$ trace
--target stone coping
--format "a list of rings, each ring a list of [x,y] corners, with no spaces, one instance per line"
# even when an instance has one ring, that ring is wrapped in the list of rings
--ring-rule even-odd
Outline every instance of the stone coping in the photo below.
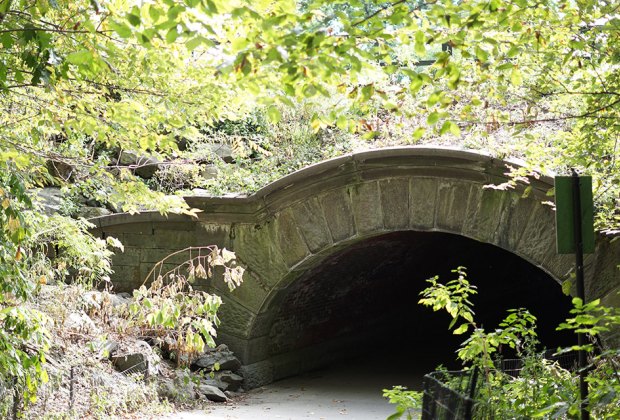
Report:
[[[191,207],[204,211],[199,214],[198,221],[219,223],[223,218],[249,222],[260,218],[261,213],[278,211],[270,208],[272,203],[286,201],[287,196],[306,189],[319,188],[330,180],[339,177],[343,177],[342,186],[354,180],[361,181],[360,175],[374,170],[393,171],[398,177],[398,170],[415,171],[415,177],[441,177],[442,167],[448,172],[446,178],[466,179],[471,177],[479,181],[481,175],[485,175],[489,183],[500,181],[508,178],[504,174],[508,166],[521,167],[524,163],[516,159],[501,160],[484,153],[448,147],[409,146],[384,148],[353,153],[316,163],[283,177],[267,185],[252,195],[202,196],[185,196],[185,200]],[[156,211],[146,211],[133,214],[121,213],[89,219],[98,228],[129,223],[179,221],[192,221],[191,216],[176,214],[163,215]],[[549,176],[542,176],[530,184],[541,196],[553,186],[553,178]]]

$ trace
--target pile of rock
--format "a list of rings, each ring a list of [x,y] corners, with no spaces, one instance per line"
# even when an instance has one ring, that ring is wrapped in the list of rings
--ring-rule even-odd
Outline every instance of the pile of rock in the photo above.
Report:
[[[161,381],[158,389],[160,397],[179,401],[205,398],[214,402],[224,402],[244,391],[242,387],[243,377],[238,373],[241,366],[240,362],[229,349],[226,345],[221,345],[213,349],[209,349],[203,354],[196,358],[190,366],[192,373],[182,370],[176,370],[174,378]]]

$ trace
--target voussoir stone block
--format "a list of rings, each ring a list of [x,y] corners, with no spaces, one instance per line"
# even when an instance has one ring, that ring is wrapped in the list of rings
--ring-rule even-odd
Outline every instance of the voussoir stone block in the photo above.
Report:
[[[273,222],[263,222],[265,223],[254,225],[243,224],[235,226],[234,233],[234,239],[231,239],[231,246],[236,255],[238,262],[242,265],[250,268],[257,273],[261,273],[261,280],[265,282],[268,286],[272,286],[280,280],[288,271],[288,267],[280,252],[280,247],[277,243]]]
[[[218,311],[218,316],[221,320],[221,324],[220,328],[222,332],[242,338],[247,338],[250,334],[255,314],[250,310],[239,303],[225,296],[222,296],[222,302],[223,302]]]
[[[501,217],[501,221],[498,227],[494,243],[507,250],[515,250],[524,232],[530,218],[535,208],[540,205],[533,198],[523,198],[518,194],[514,192],[509,192],[505,202],[506,207]]]
[[[534,208],[516,248],[516,253],[537,265],[541,265],[550,255],[550,253],[555,253],[556,246],[555,242],[554,215],[551,208],[543,206],[542,204],[537,204]]]
[[[483,189],[481,185],[481,188],[472,188],[463,227],[463,234],[471,238],[489,243],[493,243],[495,238],[497,229],[501,220],[501,216],[505,208],[505,202],[508,198],[506,192],[492,189]]]
[[[297,227],[296,222],[290,209],[286,209],[276,216],[274,223],[277,238],[281,253],[287,265],[291,267],[302,260],[309,255],[309,251]]]
[[[380,182],[381,202],[383,218],[383,224],[386,229],[396,229],[400,230],[408,228],[409,224],[409,180],[405,177],[385,180]]]
[[[331,244],[332,242],[329,228],[321,207],[317,198],[313,197],[303,202],[299,203],[292,207],[293,216],[298,227],[304,238],[306,244],[312,253],[318,252]]]
[[[620,240],[611,241],[607,238],[599,238],[596,248],[596,252],[597,256],[595,265],[594,274],[592,281],[586,281],[585,287],[586,297],[592,299],[606,296],[610,291],[620,288],[620,255]]]
[[[410,181],[409,209],[410,225],[413,228],[423,230],[430,230],[434,228],[435,222],[436,202],[438,186],[438,179],[430,178],[412,178]]]
[[[380,196],[379,187],[378,182],[369,182],[352,186],[350,191],[356,228],[358,233],[362,234],[376,232],[383,229],[383,219]]]
[[[470,192],[472,187],[470,183],[453,180],[446,180],[439,183],[437,195],[437,204],[435,226],[442,230],[455,233],[460,233],[462,229],[466,214]]]
[[[346,188],[331,191],[321,196],[319,199],[333,242],[339,242],[355,235],[355,227],[349,194]]]

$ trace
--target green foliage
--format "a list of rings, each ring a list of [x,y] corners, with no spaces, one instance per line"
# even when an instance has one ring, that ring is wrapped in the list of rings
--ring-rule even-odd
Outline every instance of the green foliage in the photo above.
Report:
[[[398,419],[405,415],[407,419],[413,419],[422,407],[422,403],[423,393],[418,391],[411,391],[406,389],[408,388],[401,386],[395,386],[391,389],[383,389],[383,397],[388,399],[390,404],[396,404],[396,412],[389,417],[388,420]]]
[[[476,291],[466,279],[465,269],[461,267],[453,271],[459,275],[457,279],[441,285],[436,277],[429,279],[430,286],[420,293],[423,297],[419,302],[436,310],[446,310],[452,318],[451,329],[459,320],[472,330],[457,352],[459,360],[483,372],[483,384],[477,389],[474,413],[497,418],[572,418],[578,416],[580,411],[579,380],[577,373],[565,370],[556,362],[545,359],[536,349],[535,317],[524,309],[510,310],[508,315],[493,332],[489,332],[477,327],[473,317],[473,305],[467,298]],[[620,393],[619,349],[601,349],[596,355],[592,355],[587,380],[589,388],[588,408],[593,418],[616,418],[620,413],[620,405],[617,397]],[[562,324],[558,329],[568,329],[588,334],[593,341],[583,347],[589,351],[594,350],[594,342],[600,335],[620,326],[618,308],[606,308],[597,300],[584,304],[576,297],[573,301],[572,317]],[[523,365],[517,376],[511,376],[495,368],[494,356],[500,344],[516,349]],[[403,388],[395,387],[388,395],[398,406],[395,418],[410,410],[419,409],[419,401],[408,398]],[[580,347],[573,347],[559,351],[560,355]],[[459,326],[453,333],[459,333]]]
[[[134,300],[128,307],[129,314],[126,332],[133,327],[139,331],[141,336],[152,336],[174,356],[178,365],[188,365],[195,355],[202,353],[206,346],[215,347],[216,328],[219,323],[217,312],[222,302],[220,297],[193,288],[192,284],[198,279],[213,279],[215,269],[221,269],[224,282],[231,291],[241,284],[244,271],[242,267],[235,265],[235,255],[230,251],[212,246],[208,247],[191,247],[174,253],[159,261],[146,279],[153,276],[154,280],[147,289],[144,285],[134,291]],[[162,268],[169,259],[189,254],[185,261],[169,271],[163,273]]]
[[[569,313],[574,316],[568,319],[557,328],[563,330],[571,330],[577,333],[584,333],[591,337],[599,337],[605,333],[612,331],[614,327],[620,325],[620,308],[614,307],[607,307],[601,304],[600,299],[596,299],[584,304],[580,298],[575,297],[572,301],[573,307]],[[593,343],[586,343],[583,349],[587,351],[593,351],[594,347]],[[580,349],[576,345],[575,350]]]

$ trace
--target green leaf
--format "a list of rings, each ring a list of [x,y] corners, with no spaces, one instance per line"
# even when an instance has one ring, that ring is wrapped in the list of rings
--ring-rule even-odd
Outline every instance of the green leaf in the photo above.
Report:
[[[132,35],[132,31],[130,27],[126,24],[113,21],[111,22],[110,23],[110,28],[116,32],[121,38],[128,38]]]
[[[426,129],[423,127],[417,127],[414,131],[412,135],[413,139],[417,141],[418,140],[423,137],[424,133],[425,135]]]
[[[279,110],[276,106],[270,106],[267,110],[267,114],[270,121],[274,124],[276,124],[281,120],[282,116]]]
[[[520,71],[517,67],[514,67],[511,72],[510,77],[511,82],[514,86],[518,86],[522,84],[523,80],[522,75]]]
[[[468,331],[469,325],[470,324],[463,324],[453,331],[453,334],[458,335],[460,335]]]
[[[439,113],[435,111],[428,115],[427,120],[427,124],[432,125],[436,124],[438,121],[440,117]]]
[[[191,51],[198,47],[199,45],[203,43],[204,39],[202,36],[195,36],[195,37],[188,40],[185,44],[187,48]]]
[[[165,39],[167,43],[174,43],[176,40],[178,36],[178,33],[176,27],[172,27],[166,34]]]
[[[69,63],[77,65],[81,65],[91,63],[93,59],[93,53],[87,50],[82,50],[80,51],[74,52],[70,54],[65,57],[65,61],[69,62]]]
[[[132,13],[127,14],[126,17],[126,18],[131,25],[134,26],[139,26],[141,22],[141,17],[140,19],[139,11],[137,11],[137,14],[134,14],[133,10]]]

